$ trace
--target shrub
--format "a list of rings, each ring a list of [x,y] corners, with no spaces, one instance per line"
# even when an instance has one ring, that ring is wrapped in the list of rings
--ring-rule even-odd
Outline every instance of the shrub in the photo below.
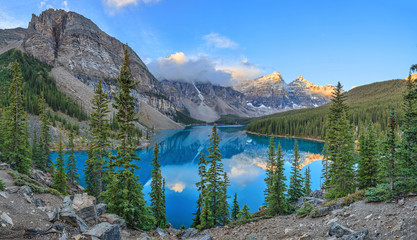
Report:
[[[58,196],[62,195],[58,190],[51,188],[48,189],[49,193],[50,193],[54,195]]]
[[[313,209],[314,208],[313,205],[305,201],[303,205],[303,207],[296,211],[296,215],[300,217],[304,217],[308,215]]]
[[[49,191],[45,188],[45,187],[35,180],[26,175],[22,174],[19,173],[12,170],[7,170],[7,173],[13,177],[15,185],[20,186],[29,186],[33,192],[38,193],[44,193]]]
[[[3,191],[4,191],[5,187],[4,188],[4,184],[1,178],[0,181],[0,190]]]
[[[186,229],[185,225],[182,225],[180,229],[182,230]]]
[[[380,184],[375,187],[368,188],[366,191],[365,195],[367,198],[366,202],[373,202],[390,201],[392,194],[390,190],[390,185],[388,184]]]

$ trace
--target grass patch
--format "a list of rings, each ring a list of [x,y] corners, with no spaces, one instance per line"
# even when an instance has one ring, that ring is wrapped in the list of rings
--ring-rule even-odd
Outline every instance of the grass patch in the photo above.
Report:
[[[305,201],[304,204],[303,208],[300,208],[300,209],[296,211],[296,215],[300,217],[304,217],[310,214],[310,213],[314,208],[315,207],[311,204]]]
[[[341,204],[341,206],[348,206],[353,203],[357,201],[359,201],[363,199],[365,195],[366,190],[359,190],[343,198],[343,200]]]
[[[5,187],[4,188],[4,184],[1,178],[0,181],[0,190],[3,191],[4,191]]]

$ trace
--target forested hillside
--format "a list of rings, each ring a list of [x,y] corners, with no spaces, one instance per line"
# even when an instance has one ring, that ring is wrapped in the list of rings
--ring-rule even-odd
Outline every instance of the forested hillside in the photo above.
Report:
[[[385,131],[388,123],[388,119],[391,107],[395,108],[397,112],[401,113],[401,105],[402,97],[406,89],[406,80],[391,80],[389,81],[379,82],[354,88],[346,93],[346,103],[350,108],[350,120],[361,129],[369,123],[375,123],[375,127],[377,131]],[[330,105],[327,104],[323,106],[311,109],[302,109],[279,113],[256,119],[255,119],[247,125],[247,130],[253,132],[264,134],[309,137],[324,139],[326,128],[327,113]]]
[[[58,88],[54,79],[51,78],[48,74],[51,70],[51,66],[48,65],[21,51],[12,49],[0,55],[0,105],[3,107],[7,105],[8,101],[7,97],[8,87],[11,77],[11,73],[10,69],[11,63],[17,61],[21,67],[24,85],[23,91],[24,99],[24,107],[28,113],[37,115],[40,113],[39,108],[40,95],[43,91],[47,104],[55,111],[60,111],[72,117],[75,117],[80,120],[87,120],[87,115],[80,105],[75,101],[68,97],[62,92]]]

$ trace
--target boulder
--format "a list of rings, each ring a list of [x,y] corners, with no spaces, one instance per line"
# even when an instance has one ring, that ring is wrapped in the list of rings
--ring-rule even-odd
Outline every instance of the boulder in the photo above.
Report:
[[[36,180],[40,183],[47,186],[52,187],[52,183],[51,178],[48,174],[40,170],[36,169],[32,169],[30,173],[32,178]]]
[[[115,224],[119,226],[122,230],[123,229],[126,227],[126,223],[124,219],[119,216],[115,214],[104,213],[106,214],[102,214],[99,218],[99,221],[102,222],[106,222],[111,224]]]
[[[151,240],[151,239],[148,235],[147,233],[141,233],[138,239],[136,240]]]
[[[335,222],[334,222],[332,223],[331,223],[329,231],[329,236],[334,236],[339,238],[343,236],[353,234],[354,232],[354,231]]]
[[[122,238],[121,239],[120,229],[118,225],[113,225],[109,223],[105,222],[104,222],[97,225],[96,225],[91,229],[84,233],[84,235],[91,236],[93,240],[94,239],[107,240],[121,240]]]
[[[9,194],[13,193],[17,193],[20,189],[20,187],[16,186],[11,186],[6,188],[7,193],[11,193]]]
[[[36,207],[40,208],[38,207],[44,207],[45,205],[45,204],[43,200],[38,198],[34,198],[32,201],[36,206]]]
[[[75,194],[72,203],[75,213],[83,219],[88,223],[95,224],[97,223],[97,218],[96,205],[95,207],[96,202],[96,198],[87,194],[82,193],[84,194]]]
[[[306,202],[314,206],[316,206],[320,205],[324,203],[324,200],[322,199],[311,197],[300,197],[297,202],[296,204],[296,208],[297,210],[304,207],[304,203]]]
[[[73,207],[72,201],[70,197],[66,196],[63,201],[62,208],[60,212],[60,218],[73,226],[78,228],[82,233],[88,230],[88,227],[82,218],[75,214]]]
[[[325,216],[331,213],[333,210],[340,209],[342,208],[341,204],[343,201],[343,199],[341,199],[338,201],[333,203],[326,206],[320,206],[315,208],[310,214],[311,217],[313,218]]]
[[[190,238],[196,236],[198,234],[198,230],[194,228],[189,228],[185,230],[184,230],[183,234],[180,236],[183,238]]]
[[[309,197],[316,198],[316,199],[320,199],[324,200],[325,196],[324,198],[324,190],[316,190],[312,192],[309,195]]]
[[[366,228],[365,230],[360,231],[352,234],[346,235],[339,239],[344,240],[362,240],[366,239],[367,236],[369,232]]]
[[[0,163],[0,170],[5,170],[10,169],[10,164],[4,163]]]
[[[101,203],[99,204],[97,204],[96,207],[96,212],[98,217],[99,217],[105,213],[107,209],[107,204]]]
[[[3,191],[0,191],[0,196],[6,199],[8,198],[8,196],[7,192]]]
[[[158,227],[157,228],[154,233],[154,236],[161,238],[164,238],[167,234],[168,233],[164,230]]]
[[[4,212],[0,214],[0,218],[1,222],[7,223],[8,224],[12,226],[14,225],[12,219]]]
[[[20,187],[20,190],[19,188],[18,193],[23,194],[29,195],[28,196],[32,194],[32,189],[30,187],[25,185],[25,186]]]

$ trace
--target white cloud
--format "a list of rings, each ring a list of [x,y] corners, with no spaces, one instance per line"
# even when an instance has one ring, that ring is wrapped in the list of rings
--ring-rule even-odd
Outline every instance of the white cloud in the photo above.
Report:
[[[61,5],[62,7],[62,9],[66,10],[64,11],[69,11],[68,3],[67,0],[63,1]]]
[[[20,20],[19,20],[0,9],[0,29],[7,29],[21,27],[25,27],[27,26],[27,22]]]
[[[137,5],[142,2],[143,3],[147,4],[156,3],[160,1],[161,0],[103,0],[103,1],[108,7],[112,7],[121,8],[125,7],[129,5]]]
[[[234,64],[228,65],[218,66],[218,70],[219,69],[231,74],[234,80],[241,81],[247,80],[251,80],[261,75],[263,71],[254,64],[249,62],[244,56],[239,62]]]
[[[223,36],[217,33],[211,33],[204,36],[203,37],[203,38],[206,42],[208,45],[213,46],[217,48],[230,48],[234,49],[238,47],[238,44],[233,41],[227,37],[225,36]]]
[[[47,0],[44,0],[40,2],[39,7],[41,10],[46,4]]]
[[[151,62],[148,66],[151,72],[155,75],[157,79],[162,80],[182,81],[189,82],[210,82],[214,84],[226,85],[231,83],[232,75],[222,70],[218,70],[214,61],[208,57],[203,55],[187,58],[184,53],[180,52],[171,55],[165,58],[159,58]]]

